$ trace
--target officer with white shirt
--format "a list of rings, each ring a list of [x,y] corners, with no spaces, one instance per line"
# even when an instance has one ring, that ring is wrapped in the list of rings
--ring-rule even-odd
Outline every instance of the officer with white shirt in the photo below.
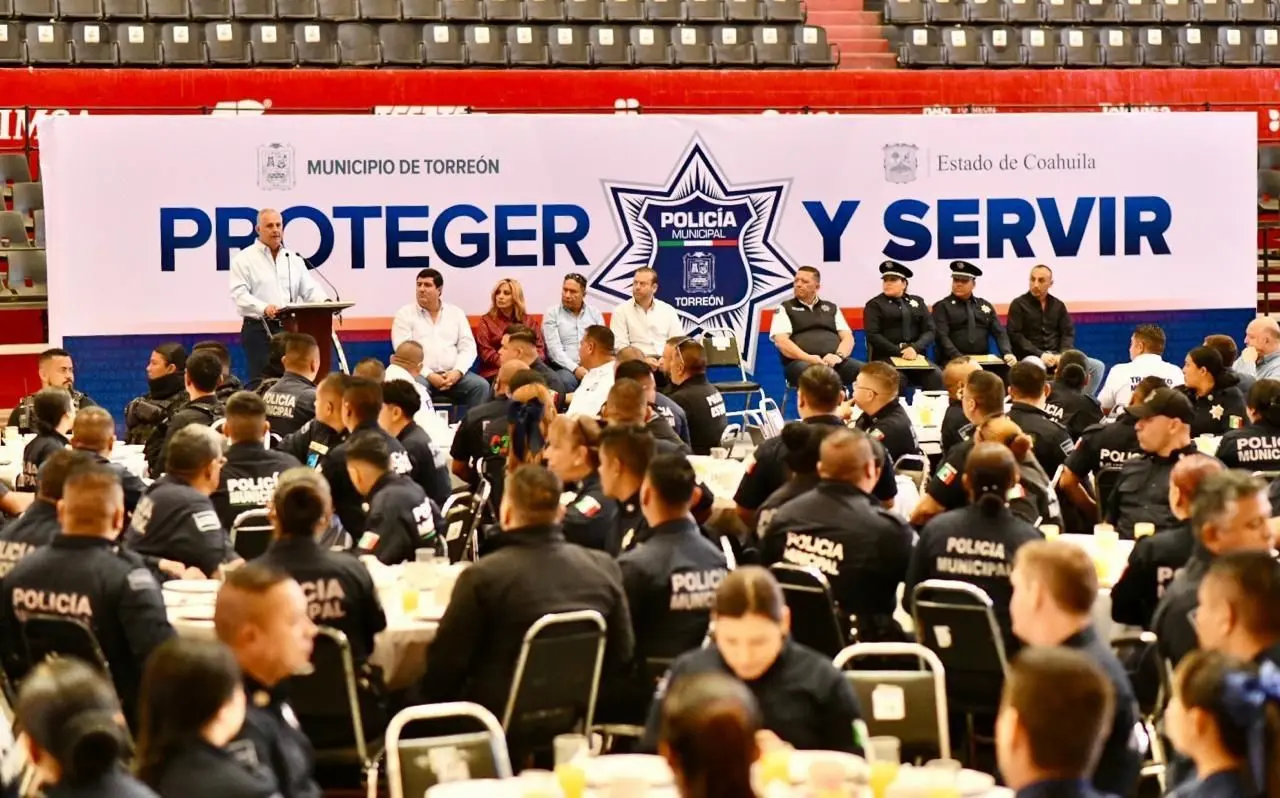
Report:
[[[572,398],[566,412],[571,415],[579,414],[594,417],[598,416],[615,379],[615,368],[614,355],[616,339],[614,331],[601,325],[593,325],[584,332],[579,348],[579,361],[587,370]]]
[[[635,346],[641,350],[652,367],[657,368],[666,339],[684,334],[683,326],[674,307],[656,297],[658,286],[657,272],[653,268],[641,267],[634,272],[632,288],[633,299],[622,303],[614,308],[610,322],[617,347]]]
[[[384,371],[383,383],[401,379],[408,382],[414,386],[419,397],[420,406],[413,419],[418,425],[435,432],[442,425],[447,426],[436,414],[425,379],[422,375],[425,353],[421,345],[417,341],[408,340],[397,346]]]
[[[281,214],[273,209],[262,209],[259,213],[256,229],[258,240],[235,256],[230,265],[230,294],[242,319],[241,340],[248,363],[248,380],[259,378],[268,361],[271,335],[284,330],[278,315],[280,308],[290,304],[328,301],[328,296],[313,278],[304,258],[283,247],[283,223]]]
[[[1184,378],[1182,367],[1163,361],[1162,357],[1166,344],[1166,335],[1160,327],[1153,325],[1139,325],[1132,334],[1130,348],[1131,362],[1114,365],[1108,374],[1098,399],[1104,413],[1110,414],[1118,408],[1128,407],[1133,390],[1142,379],[1149,376],[1156,376],[1164,379],[1169,387],[1183,386]]]
[[[783,360],[785,378],[788,385],[797,385],[800,377],[810,365],[824,364],[836,370],[843,384],[852,384],[864,364],[850,357],[854,346],[854,336],[840,309],[835,303],[821,300],[819,296],[821,274],[817,268],[802,265],[797,271],[794,280],[794,297],[780,306],[774,316],[770,336]]]
[[[419,272],[416,279],[416,301],[400,308],[395,315],[391,331],[392,345],[398,348],[404,341],[414,340],[422,346],[425,354],[424,370],[433,397],[446,398],[464,411],[485,402],[490,396],[490,386],[481,376],[469,372],[477,357],[477,345],[465,312],[460,307],[442,302],[443,276],[438,270],[428,268]]]

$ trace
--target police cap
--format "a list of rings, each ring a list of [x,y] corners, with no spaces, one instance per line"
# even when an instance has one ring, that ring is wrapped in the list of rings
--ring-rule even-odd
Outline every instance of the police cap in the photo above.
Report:
[[[967,261],[956,260],[951,262],[950,266],[952,277],[962,279],[972,279],[982,276],[982,270],[975,265]]]
[[[905,265],[896,261],[890,260],[886,260],[880,264],[879,269],[883,279],[895,277],[907,280],[913,278],[913,272]]]
[[[1128,409],[1131,414],[1140,419],[1161,416],[1178,419],[1188,424],[1194,423],[1194,408],[1189,398],[1183,392],[1167,387],[1154,390],[1145,401]]]

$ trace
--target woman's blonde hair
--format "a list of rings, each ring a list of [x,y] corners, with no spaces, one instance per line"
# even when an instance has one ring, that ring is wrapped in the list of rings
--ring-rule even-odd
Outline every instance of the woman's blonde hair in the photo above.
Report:
[[[499,318],[501,314],[496,304],[496,297],[500,288],[505,284],[509,287],[512,295],[512,312],[511,319],[515,322],[524,323],[526,316],[526,309],[525,300],[521,284],[517,280],[510,278],[503,278],[496,283],[491,293],[491,307],[487,314],[494,318]]]

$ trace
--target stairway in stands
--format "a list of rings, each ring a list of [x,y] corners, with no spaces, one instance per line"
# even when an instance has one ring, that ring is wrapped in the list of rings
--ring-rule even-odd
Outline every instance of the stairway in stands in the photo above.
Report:
[[[881,33],[881,15],[878,1],[873,5],[874,10],[864,10],[864,0],[805,0],[808,11],[808,22],[825,28],[829,41],[838,45],[843,56],[839,69],[891,69],[896,67],[896,55],[892,53],[889,43]]]

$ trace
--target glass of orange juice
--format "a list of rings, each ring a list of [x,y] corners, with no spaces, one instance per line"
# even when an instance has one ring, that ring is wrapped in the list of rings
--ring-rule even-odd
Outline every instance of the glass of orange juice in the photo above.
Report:
[[[404,585],[402,588],[402,607],[405,614],[412,614],[417,612],[419,606],[420,592],[416,586]]]
[[[900,742],[898,738],[887,736],[876,736],[869,739],[867,749],[870,765],[869,784],[874,798],[885,798],[889,786],[897,779],[900,765]]]
[[[791,781],[790,767],[791,761],[791,748],[787,746],[778,746],[766,752],[761,758],[760,763],[761,770],[760,777],[765,787],[775,782],[785,785],[790,785]]]

